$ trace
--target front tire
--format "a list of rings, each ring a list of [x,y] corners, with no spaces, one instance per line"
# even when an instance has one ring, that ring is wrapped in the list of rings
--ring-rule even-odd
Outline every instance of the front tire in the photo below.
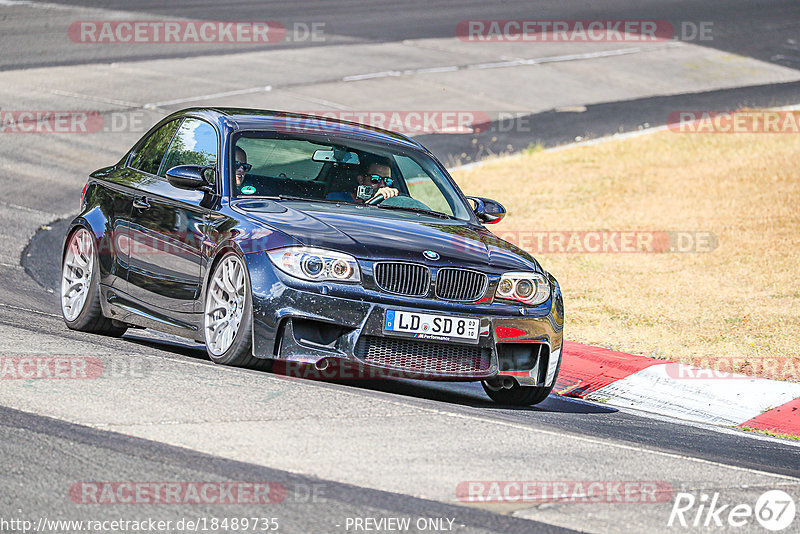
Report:
[[[259,359],[252,356],[252,298],[249,277],[244,260],[234,252],[228,252],[217,263],[211,275],[206,289],[204,311],[204,336],[206,348],[209,358],[215,363],[232,366],[256,368],[265,368],[269,366],[270,360]]]
[[[94,238],[87,229],[80,227],[70,234],[66,242],[62,264],[61,307],[62,315],[68,328],[75,330],[118,337],[125,333],[128,327],[119,325],[103,315],[100,301],[98,256],[95,249]]]
[[[497,403],[502,405],[517,406],[529,406],[537,404],[545,400],[552,391],[553,387],[539,387],[521,386],[517,383],[510,389],[502,389],[495,391],[487,387],[486,383],[482,382],[483,389],[490,398]]]

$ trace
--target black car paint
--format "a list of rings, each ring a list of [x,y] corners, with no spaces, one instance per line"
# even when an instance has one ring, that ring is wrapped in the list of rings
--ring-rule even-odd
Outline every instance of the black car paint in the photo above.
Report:
[[[360,258],[393,259],[412,261],[426,260],[420,253],[426,249],[435,250],[441,257],[441,262],[430,262],[435,266],[443,266],[446,262],[466,267],[486,269],[487,265],[498,272],[513,270],[542,270],[534,259],[525,258],[523,251],[508,243],[499,240],[490,232],[481,226],[458,220],[444,220],[440,218],[411,212],[393,211],[358,204],[302,201],[285,201],[274,207],[263,202],[233,201],[232,208],[287,234],[303,236],[301,244],[333,248]]]
[[[232,167],[230,140],[236,131],[274,128],[276,124],[297,123],[296,133],[301,134],[308,118],[299,115],[243,110],[192,109],[178,112],[160,121],[118,164],[91,173],[80,214],[71,225],[90,228],[97,240],[103,313],[125,323],[166,331],[202,341],[204,290],[216,259],[231,249],[247,260],[253,298],[253,352],[258,358],[275,356],[283,317],[306,317],[326,322],[338,322],[352,331],[351,346],[365,327],[376,332],[378,314],[384,307],[435,310],[456,314],[487,314],[498,318],[498,324],[518,325],[522,317],[528,321],[529,338],[553,343],[546,331],[560,334],[563,323],[562,297],[557,282],[551,276],[552,298],[535,308],[492,300],[501,272],[515,270],[545,272],[529,254],[489,233],[474,215],[466,221],[343,203],[256,199],[229,199],[228,171]],[[179,189],[164,179],[133,169],[128,165],[140,144],[162,125],[179,117],[195,117],[210,123],[218,133],[215,192]],[[372,263],[384,259],[412,261],[433,267],[458,266],[479,269],[490,276],[486,297],[477,303],[448,302],[430,298],[401,297],[380,292],[372,279]],[[347,252],[360,259],[363,285],[303,282],[274,268],[264,251],[290,245],[310,245]],[[434,160],[468,206],[468,202],[438,161],[419,144],[402,136],[340,121],[328,134],[333,138],[354,139],[422,153]],[[436,262],[421,255],[428,248],[437,251],[442,258]],[[150,253],[147,248],[156,242],[169,253]],[[491,336],[480,341],[486,345],[499,341]],[[119,246],[126,237],[128,246]],[[542,323],[541,333],[534,325]]]

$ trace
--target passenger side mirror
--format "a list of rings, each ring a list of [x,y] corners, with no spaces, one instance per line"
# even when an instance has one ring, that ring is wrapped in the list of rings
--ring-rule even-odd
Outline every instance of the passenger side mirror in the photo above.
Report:
[[[170,184],[180,189],[197,190],[208,192],[213,192],[213,186],[207,178],[208,173],[215,173],[214,168],[195,165],[180,165],[167,170],[166,177]]]
[[[494,200],[481,197],[467,197],[470,201],[474,203],[473,210],[474,212],[481,221],[487,224],[493,224],[498,222],[504,218],[507,212],[505,208],[501,204]]]

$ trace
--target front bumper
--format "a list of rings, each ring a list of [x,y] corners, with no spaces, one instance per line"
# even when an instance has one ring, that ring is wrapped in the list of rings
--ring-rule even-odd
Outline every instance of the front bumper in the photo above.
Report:
[[[360,286],[323,283],[308,283],[291,278],[273,269],[265,254],[246,254],[251,280],[253,303],[253,353],[255,357],[315,364],[324,360],[355,365],[377,371],[373,376],[398,376],[436,380],[483,380],[501,375],[512,376],[522,385],[548,387],[554,385],[562,351],[563,308],[561,292],[556,281],[551,278],[553,289],[550,300],[536,308],[503,304],[468,304],[388,295],[367,290]],[[477,345],[454,342],[424,341],[394,336],[383,332],[385,312],[390,309],[479,318],[481,334]]]

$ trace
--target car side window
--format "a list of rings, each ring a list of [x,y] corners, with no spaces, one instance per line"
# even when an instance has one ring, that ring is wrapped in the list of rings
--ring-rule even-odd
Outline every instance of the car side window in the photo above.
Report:
[[[157,174],[166,150],[180,123],[180,120],[174,120],[167,123],[161,127],[155,132],[139,147],[130,165],[132,168],[137,169],[150,174]]]
[[[217,161],[218,136],[215,130],[210,124],[198,119],[188,118],[183,122],[172,140],[158,174],[163,177],[169,169],[179,165],[215,166]]]

